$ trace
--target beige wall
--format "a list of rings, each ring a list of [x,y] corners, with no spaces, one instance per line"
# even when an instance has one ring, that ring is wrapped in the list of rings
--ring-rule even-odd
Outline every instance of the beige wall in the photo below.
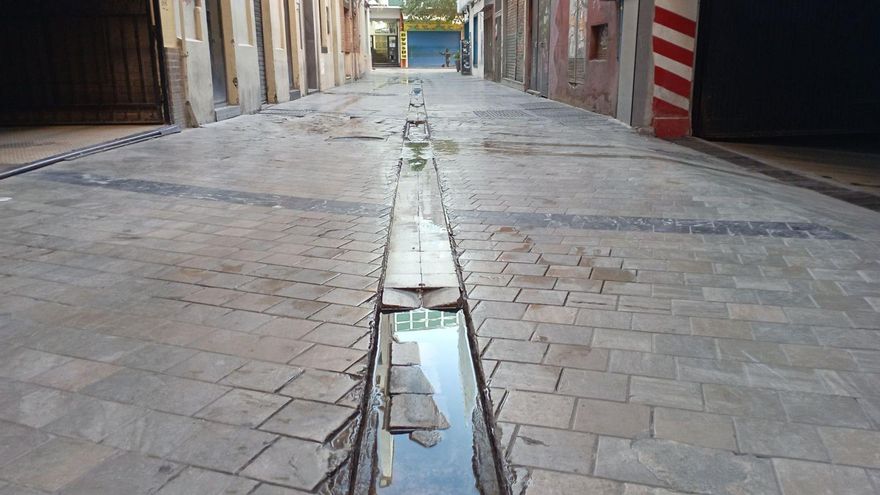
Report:
[[[178,36],[178,41],[183,51],[187,94],[187,125],[195,126],[214,120],[213,89],[207,33],[207,21],[203,2],[196,0],[172,0],[178,3],[181,21]]]
[[[294,84],[306,95],[306,68],[303,37],[302,2],[311,1],[314,5],[319,89],[325,90],[345,82],[346,58],[342,51],[344,26],[342,0],[262,0],[263,31],[267,94],[271,104],[289,100],[290,87],[289,74],[293,70]],[[160,14],[165,46],[180,49],[184,62],[186,125],[198,126],[215,120],[211,66],[205,0],[160,0]],[[254,0],[220,0],[225,43],[228,105],[239,105],[241,113],[254,113],[260,110],[260,80],[254,16]],[[350,55],[349,63],[356,69],[356,77],[360,77],[369,66],[368,14],[362,2],[353,2],[358,11],[357,17],[361,51]],[[292,32],[288,35],[285,19],[285,2],[289,2],[289,24]],[[288,49],[294,52],[292,67],[288,58]]]

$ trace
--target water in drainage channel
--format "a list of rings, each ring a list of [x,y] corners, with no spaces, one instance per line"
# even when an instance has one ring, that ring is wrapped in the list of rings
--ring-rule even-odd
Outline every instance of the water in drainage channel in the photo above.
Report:
[[[477,376],[477,360],[465,315],[461,308],[461,287],[452,255],[435,166],[421,85],[416,85],[411,92],[401,163],[383,278],[382,307],[374,342],[376,349],[370,375],[372,381],[367,399],[351,494],[499,494],[508,492],[496,458],[496,450],[483,405],[487,394]]]
[[[438,311],[420,308],[412,311],[384,314],[380,317],[379,344],[374,382],[377,395],[375,458],[370,492],[385,494],[490,494],[501,493],[474,369],[465,319],[462,312]]]

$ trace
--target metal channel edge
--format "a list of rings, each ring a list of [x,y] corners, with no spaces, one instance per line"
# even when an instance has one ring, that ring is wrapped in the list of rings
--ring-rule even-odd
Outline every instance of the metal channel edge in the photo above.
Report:
[[[63,161],[69,161],[85,156],[102,152],[140,142],[181,132],[179,125],[169,125],[152,130],[134,134],[122,138],[93,145],[56,155],[26,164],[22,166],[0,173],[0,180],[29,172]]]

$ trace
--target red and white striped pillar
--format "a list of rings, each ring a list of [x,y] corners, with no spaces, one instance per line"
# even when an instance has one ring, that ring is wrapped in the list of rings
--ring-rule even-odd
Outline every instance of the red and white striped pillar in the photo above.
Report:
[[[686,136],[690,131],[691,125],[690,117],[696,29],[697,25],[698,0],[656,0],[652,34],[654,63],[653,116],[653,126],[656,136],[667,138]]]

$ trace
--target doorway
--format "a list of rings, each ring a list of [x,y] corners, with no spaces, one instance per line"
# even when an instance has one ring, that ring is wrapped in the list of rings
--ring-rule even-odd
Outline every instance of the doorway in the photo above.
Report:
[[[294,38],[295,34],[291,28],[290,21],[291,16],[290,9],[290,0],[284,0],[283,4],[284,10],[284,23],[286,39],[286,49],[288,69],[288,80],[290,96],[291,100],[298,98],[300,96],[296,82],[296,77],[295,73],[297,66],[295,62],[296,51],[296,47],[301,46],[301,43],[295,43]],[[298,28],[297,32],[302,36],[302,30]]]
[[[493,80],[496,82],[501,82],[503,70],[502,61],[503,44],[502,40],[503,32],[503,25],[502,20],[504,9],[503,0],[496,0],[493,17],[494,17],[493,32],[493,47],[492,51],[493,63]]]
[[[495,52],[494,25],[495,21],[493,7],[488,6],[484,8],[483,27],[484,49],[484,78],[488,80],[494,80],[494,50]]]
[[[377,34],[373,36],[373,47],[372,58],[374,65],[381,66],[398,66],[397,57],[397,40],[396,36]]]
[[[399,66],[398,28],[398,24],[397,20],[383,19],[373,19],[370,21],[371,43],[371,57],[372,61],[375,66]]]
[[[207,0],[205,4],[206,8],[211,65],[213,92],[215,106],[223,106],[228,102],[226,61],[225,52],[225,46],[223,32],[223,25],[221,15],[220,0]]]
[[[550,11],[551,0],[531,0],[530,22],[531,60],[529,84],[529,90],[544,97],[548,97],[549,61]]]
[[[306,75],[308,91],[318,91],[317,57],[315,25],[314,6],[314,0],[303,0],[302,9],[303,14],[302,18],[304,26],[303,32],[305,37],[304,44],[306,63]]]

